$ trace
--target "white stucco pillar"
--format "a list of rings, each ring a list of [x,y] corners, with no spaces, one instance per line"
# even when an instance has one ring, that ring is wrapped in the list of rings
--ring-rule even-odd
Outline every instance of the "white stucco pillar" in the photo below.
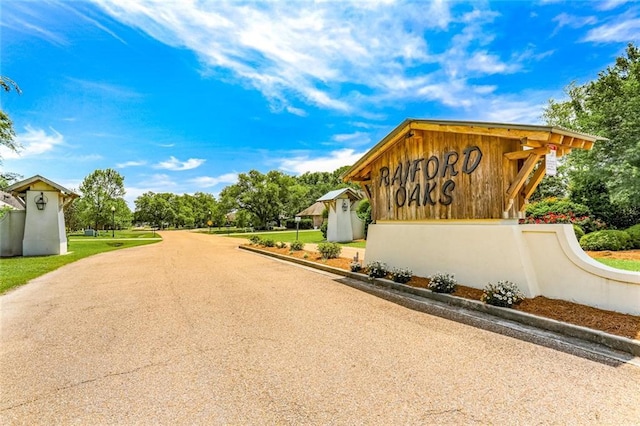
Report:
[[[63,210],[63,201],[60,192],[53,190],[28,190],[26,193],[26,215],[24,236],[23,243],[23,256],[30,256],[64,254],[67,252],[67,243]],[[46,203],[42,210],[39,209],[35,201],[42,196]]]

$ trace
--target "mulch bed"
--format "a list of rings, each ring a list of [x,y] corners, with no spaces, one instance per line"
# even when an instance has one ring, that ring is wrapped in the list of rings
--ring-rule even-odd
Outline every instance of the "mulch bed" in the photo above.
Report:
[[[640,341],[640,316],[629,315],[595,308],[565,301],[538,296],[532,299],[526,299],[513,308],[518,310],[539,316],[598,330]],[[288,248],[275,248],[260,247],[261,249],[314,262],[320,263],[341,269],[350,270],[351,259],[345,258],[323,260],[318,252],[298,251],[290,253]],[[479,301],[484,291],[479,289],[458,285],[453,295]],[[427,288],[429,279],[421,277],[413,277],[408,284],[416,287]],[[625,253],[625,257],[637,259],[640,255],[640,251],[636,250],[631,253]]]

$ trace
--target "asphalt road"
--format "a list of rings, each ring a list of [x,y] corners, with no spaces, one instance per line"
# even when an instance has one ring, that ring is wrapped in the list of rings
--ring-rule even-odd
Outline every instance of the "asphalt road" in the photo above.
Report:
[[[0,297],[0,424],[381,424],[640,424],[640,368],[629,364],[598,361],[406,309],[336,282],[336,277],[236,249],[237,239],[184,232],[167,232],[162,243],[102,254],[71,264]]]

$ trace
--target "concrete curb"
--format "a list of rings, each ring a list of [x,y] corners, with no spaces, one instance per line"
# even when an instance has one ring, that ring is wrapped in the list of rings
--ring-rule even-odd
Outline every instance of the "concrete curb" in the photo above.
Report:
[[[273,257],[282,260],[298,264],[354,279],[365,283],[365,285],[351,286],[375,295],[382,296],[374,288],[384,288],[404,294],[415,296],[421,299],[433,300],[447,305],[482,313],[506,320],[515,322],[592,343],[600,344],[612,349],[625,352],[635,356],[640,356],[640,341],[614,335],[596,330],[530,314],[512,309],[493,306],[479,301],[471,300],[447,294],[434,293],[430,290],[408,286],[385,279],[370,279],[367,275],[353,272],[301,259],[275,253],[250,246],[238,246],[241,249]],[[395,298],[384,298],[396,302]]]

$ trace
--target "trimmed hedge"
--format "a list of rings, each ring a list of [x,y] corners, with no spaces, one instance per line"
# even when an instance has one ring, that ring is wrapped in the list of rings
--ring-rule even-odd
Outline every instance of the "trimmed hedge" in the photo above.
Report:
[[[309,218],[301,218],[298,229],[313,229],[313,220]],[[295,219],[288,219],[285,221],[285,225],[287,229],[296,229],[296,224]]]
[[[598,251],[609,250],[613,251],[626,250],[632,248],[633,244],[630,236],[627,232],[618,230],[604,230],[602,231],[598,231],[587,234],[580,239],[580,245],[583,250]]]
[[[631,238],[632,248],[639,249],[640,249],[640,224],[636,224],[626,229],[625,232],[627,232]]]

